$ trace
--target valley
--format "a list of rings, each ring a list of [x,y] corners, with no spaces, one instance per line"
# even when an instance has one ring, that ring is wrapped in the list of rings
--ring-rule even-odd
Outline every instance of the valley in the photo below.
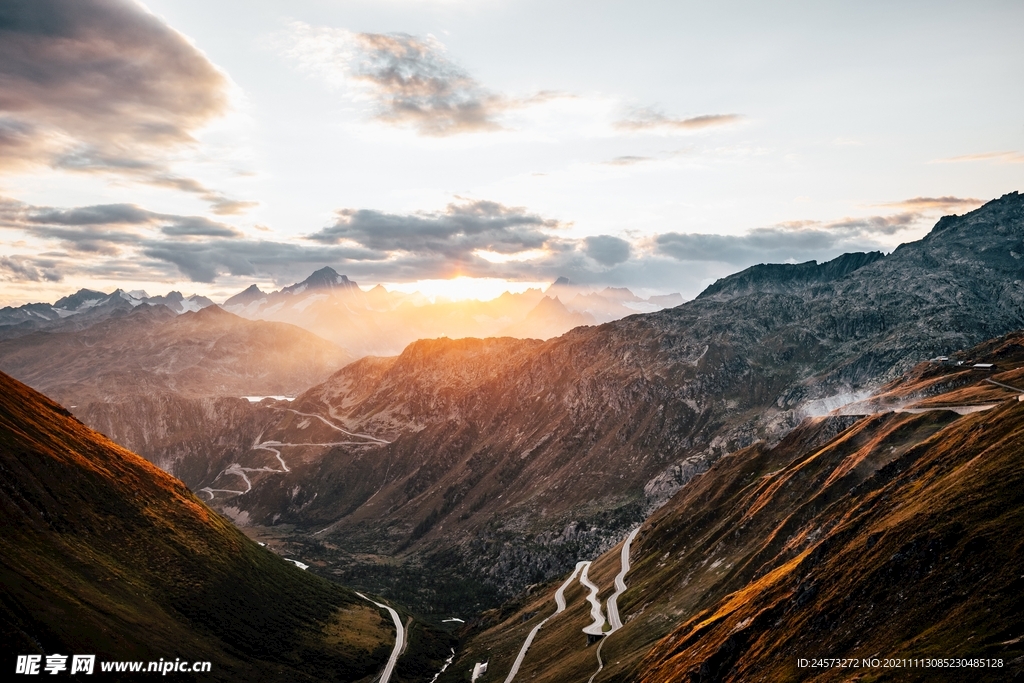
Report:
[[[521,311],[515,325],[496,311],[443,315],[444,302],[430,310],[459,336],[409,323],[409,341],[388,327],[413,304],[382,289],[366,292],[328,267],[274,294],[250,289],[219,306],[133,302],[91,323],[16,323],[0,336],[0,369],[56,400],[53,405],[11,384],[32,409],[103,433],[75,438],[104,444],[160,480],[156,466],[187,509],[210,518],[243,557],[266,556],[314,588],[295,607],[316,615],[315,659],[345,659],[338,680],[463,681],[476,669],[479,681],[842,680],[841,671],[796,671],[800,657],[998,657],[1013,673],[1021,671],[1017,546],[999,541],[1020,535],[1019,451],[1024,371],[1024,268],[1024,198],[1013,192],[962,216],[947,216],[925,237],[889,253],[849,253],[824,263],[758,265],[717,281],[692,301],[620,317],[632,294],[575,292],[567,282],[492,304]],[[179,582],[189,622],[229,619],[230,611],[189,573]],[[231,623],[223,647],[214,639],[210,656],[241,672]],[[286,592],[279,597],[285,644],[300,638]],[[356,628],[324,611],[329,604],[363,625],[358,647],[344,635]],[[266,644],[266,659],[287,667],[285,650]],[[15,611],[7,615],[10,633],[27,628]],[[222,579],[252,571],[231,565]],[[84,591],[88,581],[77,576],[68,585]],[[17,572],[36,571],[19,555]],[[128,517],[153,520],[143,507]]]

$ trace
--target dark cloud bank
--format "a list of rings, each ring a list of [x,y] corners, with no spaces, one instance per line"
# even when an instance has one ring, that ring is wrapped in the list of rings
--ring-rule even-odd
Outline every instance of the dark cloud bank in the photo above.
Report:
[[[186,39],[140,5],[123,0],[4,0],[0,5],[0,172],[41,165],[84,173],[107,173],[196,194],[210,203],[215,213],[228,214],[244,210],[252,204],[230,199],[192,179],[176,176],[162,161],[167,150],[194,143],[193,132],[228,109],[226,78]]]
[[[364,283],[443,278],[459,275],[547,282],[562,274],[581,284],[644,287],[697,293],[702,283],[756,263],[826,260],[845,252],[884,249],[877,239],[925,223],[923,213],[909,212],[824,223],[805,221],[758,229],[739,236],[670,232],[632,243],[615,235],[568,238],[566,223],[492,201],[465,201],[449,204],[443,211],[400,214],[364,209],[339,209],[335,222],[296,241],[254,240],[230,226],[201,216],[182,216],[152,212],[131,204],[99,205],[65,209],[31,206],[0,198],[0,228],[20,231],[52,243],[54,249],[36,256],[7,256],[0,264],[0,278],[21,281],[50,281],[78,273],[142,280],[178,280],[182,275],[195,282],[211,283],[223,278],[270,278],[283,285],[298,281],[320,266],[329,265]],[[893,204],[921,205],[927,203],[918,198]],[[530,252],[530,259],[516,260],[515,255]],[[943,198],[945,204],[972,201]],[[503,262],[492,255],[514,257]]]

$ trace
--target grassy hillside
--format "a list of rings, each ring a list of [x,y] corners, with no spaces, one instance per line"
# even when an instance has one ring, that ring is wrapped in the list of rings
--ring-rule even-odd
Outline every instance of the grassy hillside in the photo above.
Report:
[[[213,671],[201,680],[294,681],[347,681],[374,675],[385,664],[395,633],[385,615],[347,590],[302,571],[248,539],[192,495],[182,483],[82,425],[58,405],[7,376],[0,374],[0,518],[4,531],[0,552],[0,640],[5,668],[13,667],[16,654],[95,653],[98,659],[143,660],[172,659],[211,660]]]

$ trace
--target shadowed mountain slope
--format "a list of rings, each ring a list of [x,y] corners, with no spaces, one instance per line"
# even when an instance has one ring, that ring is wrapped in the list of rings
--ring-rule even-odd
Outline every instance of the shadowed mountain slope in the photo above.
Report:
[[[13,671],[15,654],[95,653],[98,660],[211,660],[212,672],[197,678],[220,681],[357,681],[380,670],[395,635],[378,610],[345,589],[305,572],[255,544],[193,496],[182,483],[82,425],[58,405],[6,375],[0,374],[0,520],[4,528],[0,554],[0,636],[5,664]]]

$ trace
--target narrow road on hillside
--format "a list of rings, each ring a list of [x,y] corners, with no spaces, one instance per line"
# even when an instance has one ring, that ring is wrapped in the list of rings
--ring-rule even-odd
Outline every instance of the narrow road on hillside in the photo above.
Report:
[[[281,465],[281,469],[266,467],[250,468],[234,463],[222,472],[218,477],[228,474],[240,475],[249,487],[244,491],[203,487],[199,492],[208,494],[211,501],[215,499],[215,493],[221,492],[233,495],[243,495],[251,491],[253,486],[245,472],[279,473],[283,474],[291,471],[284,459],[280,450],[281,447],[307,447],[311,446],[330,447],[346,445],[365,446],[391,443],[384,440],[367,435],[349,432],[333,424],[321,416],[288,409],[289,411],[306,417],[317,418],[330,427],[349,436],[370,440],[370,442],[364,441],[346,441],[315,443],[288,443],[272,440],[257,443],[252,446],[251,450],[264,450],[272,452]]]
[[[252,488],[252,484],[245,472],[247,468],[243,468],[235,462],[222,472],[218,477],[227,474],[231,474],[242,477],[248,488],[244,491],[220,489],[214,489],[206,486],[198,491],[208,493],[211,497],[212,501],[215,497],[215,492],[221,492],[230,493],[236,495],[242,495],[248,493]]]
[[[280,451],[272,446],[281,446],[285,445],[276,441],[267,441],[253,446],[253,450],[267,450],[273,452],[281,464],[282,470],[273,470],[269,468],[261,468],[257,471],[268,471],[285,473],[290,471],[284,460]]]
[[[396,665],[399,656],[404,648],[405,642],[405,629],[398,614],[394,609],[387,605],[373,600],[360,593],[356,592],[358,596],[389,612],[396,628],[396,641],[390,657],[379,679],[379,683],[389,683],[392,674]]]
[[[349,436],[367,439],[382,444],[388,444],[391,442],[369,435],[351,432],[339,427],[322,416],[315,414],[304,413],[290,408],[289,411],[302,416],[319,419],[326,425]]]
[[[985,379],[984,381],[997,386],[1011,390],[1020,394],[1024,394],[1024,389],[1020,389],[997,381],[990,379]]]
[[[641,527],[636,527],[627,537],[624,542],[621,552],[621,570],[615,578],[615,591],[609,598],[607,604],[607,609],[608,619],[611,629],[607,634],[608,635],[622,628],[622,624],[618,610],[617,601],[621,594],[626,590],[625,577],[630,568],[630,547]]]
[[[611,628],[597,646],[596,653],[598,668],[587,682],[592,683],[596,677],[603,669],[603,661],[601,655],[601,651],[608,636],[622,628],[617,603],[619,596],[626,590],[625,577],[630,568],[630,546],[641,528],[637,527],[625,539],[621,553],[620,571],[615,578],[615,591],[609,598],[607,604],[607,611]]]
[[[506,678],[504,683],[511,683],[513,679],[518,672],[528,650],[537,634],[548,620],[566,609],[566,605],[564,593],[568,586],[574,581],[581,570],[589,562],[578,562],[571,576],[556,590],[554,598],[556,605],[556,612],[543,620],[531,630],[519,652],[509,673]]]
[[[592,562],[586,561],[584,565],[580,578],[580,583],[589,589],[590,593],[588,594],[587,599],[591,604],[591,613],[592,623],[583,629],[583,632],[589,635],[599,636],[603,635],[603,628],[606,622],[599,599],[598,600],[599,587],[588,579],[588,572]]]

